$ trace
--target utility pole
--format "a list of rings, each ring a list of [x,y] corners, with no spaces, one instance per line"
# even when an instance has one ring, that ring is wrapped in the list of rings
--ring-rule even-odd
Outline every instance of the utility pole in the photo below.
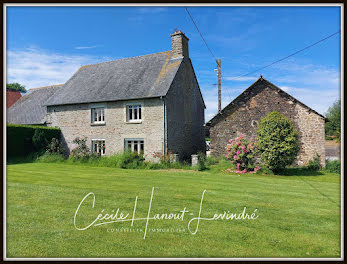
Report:
[[[221,113],[221,59],[218,59],[217,66],[218,64],[218,113]]]

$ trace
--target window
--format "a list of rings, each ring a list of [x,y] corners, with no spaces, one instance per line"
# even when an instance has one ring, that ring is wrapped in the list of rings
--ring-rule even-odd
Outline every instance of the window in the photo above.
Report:
[[[92,140],[92,152],[97,154],[101,156],[101,155],[105,155],[105,140]]]
[[[125,142],[125,150],[131,150],[129,151],[134,152],[143,153],[144,151],[144,140],[142,139],[126,139]]]
[[[104,107],[99,107],[97,108],[91,108],[91,120],[92,118],[91,122],[94,123],[103,123],[105,122]]]
[[[252,120],[251,124],[253,127],[257,127],[258,126],[258,122],[254,120]]]
[[[142,119],[141,104],[135,104],[131,105],[127,105],[127,121],[131,122],[134,121],[141,121]]]

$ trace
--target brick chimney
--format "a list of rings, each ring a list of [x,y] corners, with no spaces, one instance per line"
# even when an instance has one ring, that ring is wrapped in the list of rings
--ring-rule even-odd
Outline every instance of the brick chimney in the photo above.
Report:
[[[177,58],[182,57],[189,58],[189,54],[188,43],[189,39],[187,38],[183,32],[175,30],[175,32],[174,33],[169,36],[171,36],[172,50],[172,58]]]

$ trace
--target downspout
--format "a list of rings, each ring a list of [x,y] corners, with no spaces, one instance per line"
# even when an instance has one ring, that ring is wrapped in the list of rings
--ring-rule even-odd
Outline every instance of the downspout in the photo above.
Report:
[[[165,99],[162,95],[161,98],[163,101],[163,154],[166,155],[166,108]]]

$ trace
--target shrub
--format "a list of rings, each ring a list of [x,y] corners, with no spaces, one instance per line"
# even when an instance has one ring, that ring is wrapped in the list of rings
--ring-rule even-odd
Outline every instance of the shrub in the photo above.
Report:
[[[59,128],[38,126],[19,125],[13,124],[7,124],[7,156],[10,158],[17,157],[21,157],[28,156],[28,154],[44,150],[45,144],[42,144],[38,141],[44,142],[42,143],[50,142],[52,138],[59,138],[61,133]]]
[[[52,138],[50,142],[48,144],[46,148],[46,153],[49,154],[63,154],[65,150],[64,146],[62,144],[58,139],[54,138]]]
[[[277,172],[289,165],[293,163],[297,155],[299,150],[298,133],[294,128],[293,123],[286,117],[282,115],[277,112],[272,112],[265,117],[261,119],[260,123],[257,130],[258,148],[261,158],[267,167],[275,172]]]
[[[77,145],[78,146],[71,151],[71,156],[73,160],[86,160],[90,158],[91,154],[91,152],[89,148],[86,144],[87,138],[80,138],[78,137],[73,140],[73,143]]]
[[[231,162],[235,165],[236,169],[236,173],[256,172],[261,168],[256,165],[256,151],[257,147],[255,143],[252,139],[250,140],[245,139],[244,135],[241,135],[235,139],[230,139],[226,147],[227,153],[225,157],[231,160]],[[227,170],[231,172],[231,169]]]
[[[197,169],[198,171],[202,171],[207,169],[206,162],[206,155],[202,153],[198,153],[198,160]]]
[[[311,160],[309,162],[306,168],[309,170],[313,171],[317,171],[321,169],[320,158],[320,156],[316,153],[315,157]]]
[[[118,165],[120,168],[129,169],[136,169],[142,167],[144,167],[143,164],[144,159],[142,155],[135,152],[125,151],[120,157]]]
[[[337,173],[340,174],[341,172],[341,162],[338,160],[327,161],[329,160],[326,161],[326,165],[325,169],[329,172],[333,173]]]
[[[219,163],[219,159],[216,157],[212,155],[210,155],[206,157],[206,162],[207,166],[209,166],[214,165]]]

